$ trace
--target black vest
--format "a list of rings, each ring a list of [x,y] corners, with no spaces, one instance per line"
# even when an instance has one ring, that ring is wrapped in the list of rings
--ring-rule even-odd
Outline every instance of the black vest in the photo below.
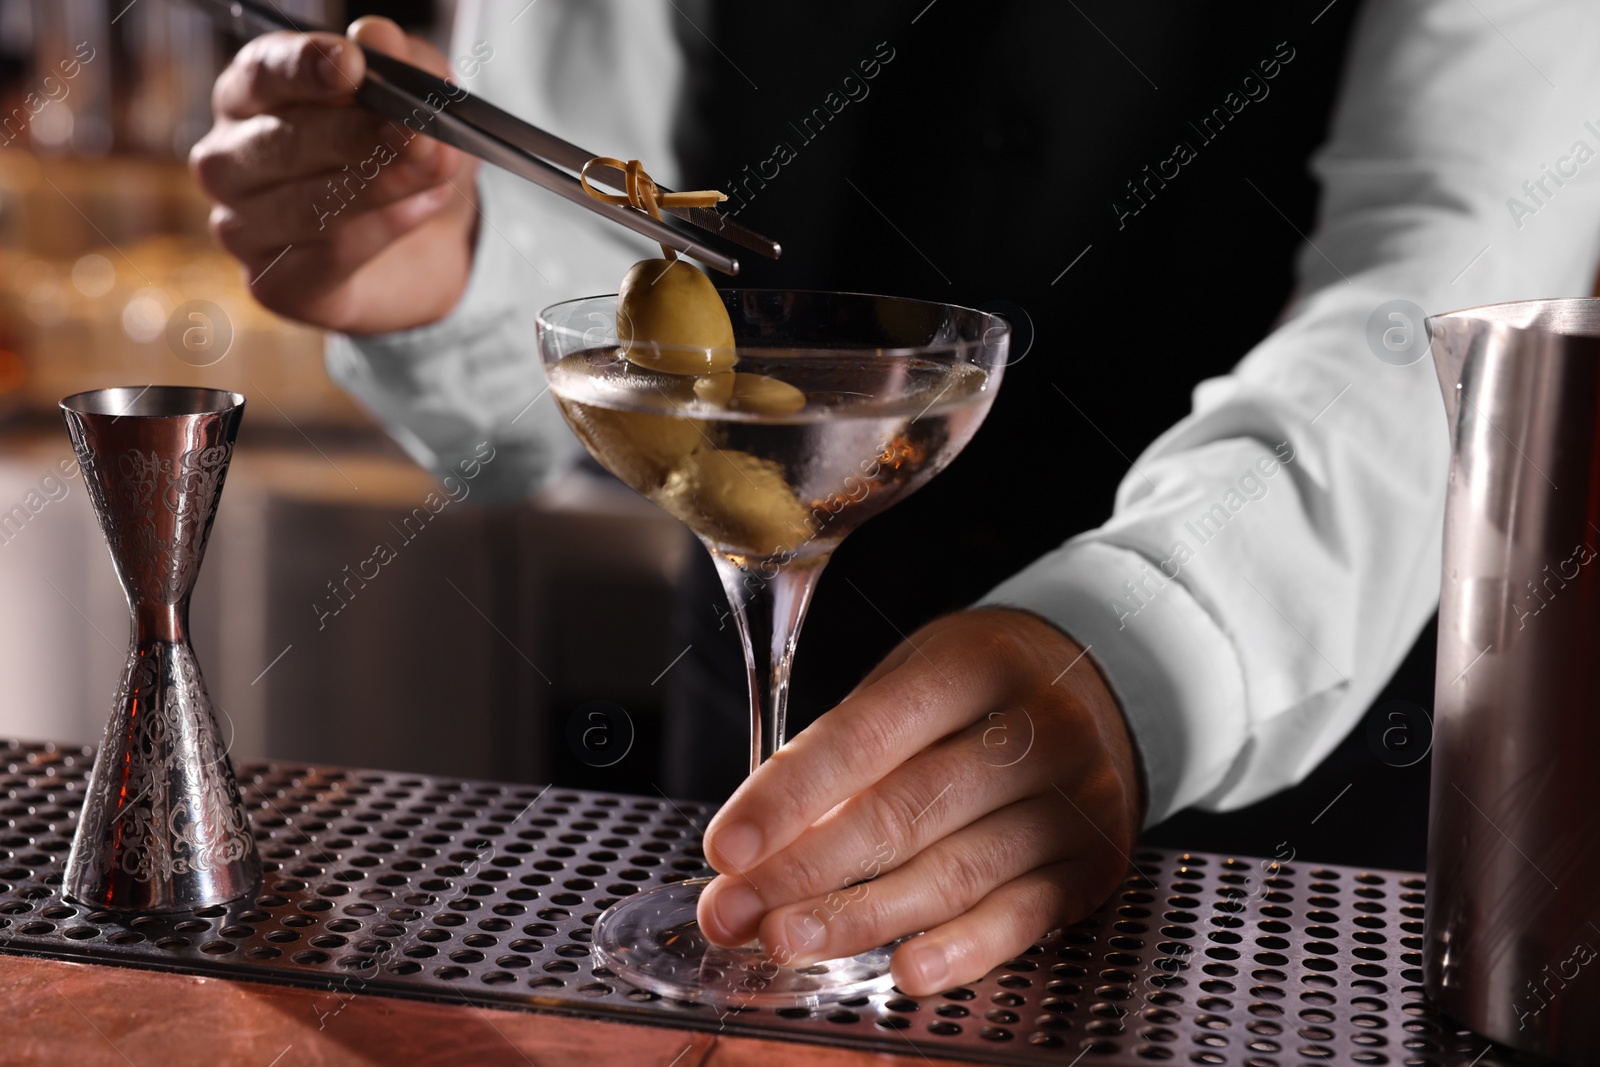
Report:
[[[1111,0],[910,0],[895,2],[716,3],[693,25],[678,17],[691,71],[689,102],[677,138],[686,166],[683,188],[719,188],[731,194],[727,210],[782,242],[786,253],[778,264],[746,255],[741,284],[891,293],[992,308],[1023,309],[1030,320],[982,431],[958,460],[920,492],[851,534],[823,576],[799,646],[790,707],[790,735],[841,698],[899,639],[936,616],[966,605],[1041,554],[1102,521],[1132,457],[1190,409],[1190,391],[1202,378],[1225,372],[1268,331],[1291,291],[1293,256],[1311,232],[1317,195],[1307,157],[1324,139],[1357,2],[1112,3]],[[1413,812],[1406,851],[1380,855],[1360,833],[1353,862],[1419,865],[1427,765],[1402,773],[1381,763],[1361,743],[1362,730],[1309,782],[1256,813],[1221,821],[1189,815],[1172,830],[1191,846],[1272,855],[1277,840],[1324,841],[1319,858],[1334,860],[1343,847],[1321,824],[1357,828],[1357,804]],[[724,796],[743,774],[744,675],[730,626],[717,630],[722,598],[698,552],[679,607],[692,669],[673,672],[672,741],[664,774],[679,793]],[[1321,821],[1308,833],[1310,817],[1356,773],[1372,778],[1342,801],[1353,810]],[[1403,692],[1431,706],[1431,639]]]

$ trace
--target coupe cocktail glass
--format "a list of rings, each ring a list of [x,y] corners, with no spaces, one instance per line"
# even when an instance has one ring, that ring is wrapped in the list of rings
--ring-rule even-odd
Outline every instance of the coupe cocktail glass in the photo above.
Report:
[[[721,292],[732,322],[739,372],[776,378],[805,392],[803,408],[782,412],[716,402],[711,381],[645,370],[622,357],[616,327],[616,296],[569,301],[546,309],[537,319],[538,343],[553,394],[571,427],[598,461],[624,482],[684,522],[710,551],[742,638],[752,708],[751,771],[783,745],[790,669],[799,629],[816,582],[834,550],[851,530],[927,482],[962,450],[986,416],[1000,383],[1010,335],[1004,319],[966,308],[898,298],[828,292],[733,290]],[[891,946],[798,969],[783,968],[757,944],[727,950],[711,945],[699,932],[694,909],[707,880],[688,880],[631,895],[602,914],[594,930],[596,961],[642,988],[679,1000],[788,1007],[856,996],[888,988]]]

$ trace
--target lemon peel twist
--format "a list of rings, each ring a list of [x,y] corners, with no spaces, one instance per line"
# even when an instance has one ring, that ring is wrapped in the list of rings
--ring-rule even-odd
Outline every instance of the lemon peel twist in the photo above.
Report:
[[[662,192],[645,170],[639,160],[622,161],[611,157],[595,157],[585,163],[579,174],[580,185],[588,195],[604,203],[616,206],[630,206],[646,213],[659,221],[662,217],[660,207],[712,207],[728,199],[727,194],[714,190]],[[589,184],[588,173],[594,167],[615,169],[624,175],[625,195],[602,192]],[[678,258],[677,251],[661,245],[665,258],[673,260]]]

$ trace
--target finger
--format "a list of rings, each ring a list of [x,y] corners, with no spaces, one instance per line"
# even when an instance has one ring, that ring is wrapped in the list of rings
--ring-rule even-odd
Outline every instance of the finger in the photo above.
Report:
[[[414,162],[435,154],[439,143],[359,108],[294,105],[273,112],[215,126],[190,152],[190,167],[200,185],[213,199],[230,204],[255,191],[287,181],[348,167],[353,170],[387,161]]]
[[[1109,864],[1104,853],[1099,852],[1038,868],[995,889],[965,913],[898,947],[890,965],[896,986],[910,996],[929,996],[979,979],[1005,961],[1021,953],[1047,930],[1081,919],[1106,899],[1119,883],[1123,868]]]
[[[1014,648],[1007,632],[952,626],[930,632],[903,664],[817,720],[747,778],[710,824],[705,839],[706,856],[715,868],[724,872],[748,870],[789,843],[827,812],[937,740],[969,724],[1003,701],[1009,691]]]
[[[464,188],[471,180],[465,158],[455,153],[447,155],[434,154],[413,162],[395,159],[382,168],[365,161],[356,171],[346,168],[278,184],[222,204],[212,215],[212,233],[222,247],[241,259],[265,249],[279,250],[287,243],[327,240],[339,229],[364,215],[441,186],[448,192],[448,182]]]
[[[423,38],[406,34],[400,26],[391,20],[380,16],[365,16],[353,22],[349,28],[349,37],[362,45],[395,57],[439,77],[448,77],[451,73],[448,57]]]
[[[247,43],[218,78],[213,91],[213,110],[219,118],[243,119],[286,105],[301,103],[331,103],[351,98],[366,74],[363,54],[344,37],[327,33],[284,32],[268,33]]]
[[[431,74],[448,79],[452,73],[447,56],[424,39],[414,35],[407,35],[396,23],[380,16],[367,16],[352,22],[349,32],[351,37],[362,45],[399,58]],[[390,123],[390,127],[408,142],[402,156],[408,160],[420,160],[436,150],[451,167],[458,165],[447,161],[470,158],[458,150],[426,136],[416,136],[408,125]]]
[[[1068,712],[1039,715],[1047,736],[1036,740],[1042,749],[1058,755],[1048,763],[1042,759],[1004,764],[986,744],[992,728],[984,720],[919,754],[865,790],[833,809],[790,844],[741,876],[718,878],[702,894],[706,934],[717,944],[740,945],[756,934],[756,926],[770,910],[824,895],[905,864],[926,847],[1004,807],[1046,788],[1053,776],[1075,781],[1095,754],[1093,724],[1087,715]]]
[[[1080,820],[1062,820],[1060,799],[1053,794],[1026,799],[1001,809],[944,838],[878,879],[774,910],[763,919],[758,930],[761,944],[788,966],[804,966],[817,961],[852,955],[952,920],[974,906],[994,890],[1040,867],[1082,854],[1099,841]]]
[[[864,690],[892,671],[903,665],[908,658],[917,653],[909,638],[901,642],[870,671],[851,691],[849,695],[852,696]]]
[[[452,206],[462,196],[447,183],[392,205],[365,213],[342,227],[327,241],[260,247],[238,255],[245,268],[247,284],[255,298],[266,308],[339,329],[339,324],[320,310],[322,299],[334,299],[334,290],[376,255]]]

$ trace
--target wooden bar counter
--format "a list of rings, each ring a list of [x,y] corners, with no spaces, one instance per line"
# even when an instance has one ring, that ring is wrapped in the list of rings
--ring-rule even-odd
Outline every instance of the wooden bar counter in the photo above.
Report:
[[[546,1067],[578,1063],[660,1067],[775,1067],[802,1063],[810,1067],[953,1067],[952,1061],[929,1058],[908,1042],[905,1055],[887,1055],[804,1044],[481,1007],[466,1000],[456,1006],[376,996],[323,993],[289,987],[0,954],[0,1002],[6,1006],[0,1061],[11,1067],[205,1067],[221,1064],[251,1067],[368,1067],[374,1065],[505,1067]]]

